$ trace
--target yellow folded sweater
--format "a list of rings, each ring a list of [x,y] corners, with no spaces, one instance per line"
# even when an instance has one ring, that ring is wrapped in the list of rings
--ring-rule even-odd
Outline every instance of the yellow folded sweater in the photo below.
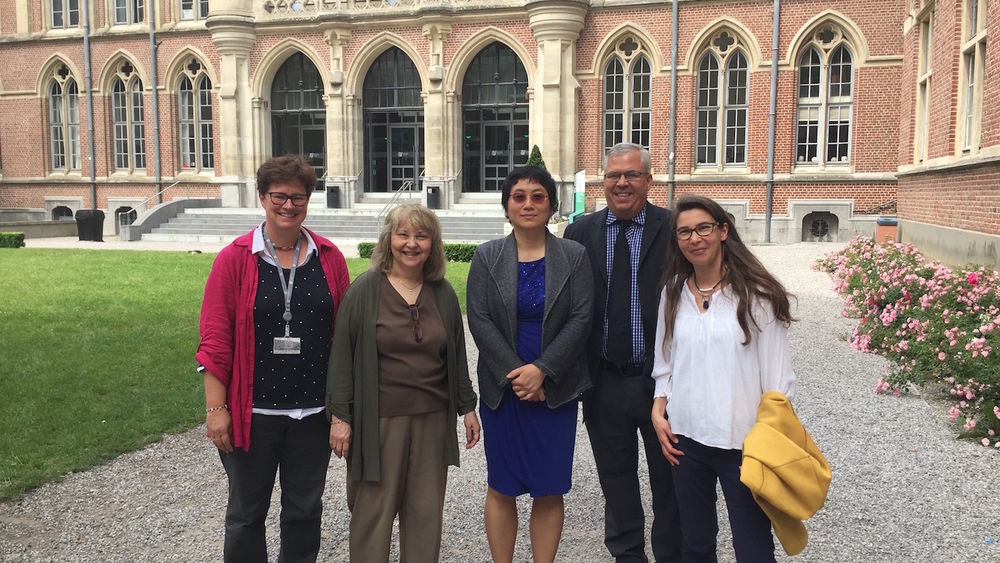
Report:
[[[823,506],[832,476],[830,466],[798,419],[787,398],[780,392],[770,391],[763,394],[757,413],[757,421],[744,439],[740,481],[751,490],[755,499],[769,518],[781,544],[787,554],[794,555],[802,552],[808,542],[808,535],[802,520],[808,519]]]

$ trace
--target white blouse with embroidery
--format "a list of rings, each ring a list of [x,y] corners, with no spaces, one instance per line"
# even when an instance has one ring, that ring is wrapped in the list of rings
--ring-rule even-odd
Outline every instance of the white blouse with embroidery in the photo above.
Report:
[[[725,449],[741,449],[744,438],[756,420],[756,411],[763,393],[774,389],[792,398],[795,387],[795,375],[792,368],[786,325],[775,320],[769,303],[755,303],[752,313],[760,328],[758,332],[751,323],[751,342],[743,346],[744,335],[736,317],[737,301],[727,286],[716,293],[707,311],[699,312],[701,300],[695,298],[685,283],[677,313],[671,342],[664,346],[663,292],[660,299],[652,375],[655,381],[654,397],[666,397],[668,418],[673,432],[708,446]]]

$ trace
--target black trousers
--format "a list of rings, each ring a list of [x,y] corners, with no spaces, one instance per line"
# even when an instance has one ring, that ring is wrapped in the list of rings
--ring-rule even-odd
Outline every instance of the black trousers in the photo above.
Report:
[[[270,504],[276,473],[280,474],[281,496],[280,531],[281,546],[278,558],[279,563],[315,562],[318,556],[322,510],[322,498],[331,451],[329,447],[329,425],[323,412],[298,420],[285,416],[252,414],[250,451],[236,449],[230,454],[219,452],[228,477],[229,494],[225,525],[224,560],[228,562],[252,563],[268,561],[265,534],[265,520]]]
[[[645,450],[652,496],[653,520],[650,540],[655,562],[680,562],[680,524],[670,465],[662,454],[651,420],[653,382],[649,376],[623,376],[617,373],[601,370],[595,379],[595,385],[586,401],[585,420],[605,501],[605,545],[619,563],[648,562],[645,552],[645,516],[639,487],[638,462],[639,433]]]

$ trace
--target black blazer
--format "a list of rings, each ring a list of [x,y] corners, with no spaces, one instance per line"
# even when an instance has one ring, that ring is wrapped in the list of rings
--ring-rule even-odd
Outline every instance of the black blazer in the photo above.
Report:
[[[651,372],[657,321],[660,314],[658,307],[662,287],[660,280],[663,272],[664,260],[672,222],[671,212],[647,202],[638,269],[638,282],[640,309],[643,322],[645,350],[643,362],[643,375],[648,377]],[[591,378],[596,380],[600,373],[598,364],[601,359],[604,317],[609,279],[607,268],[606,223],[608,212],[607,208],[580,218],[569,225],[564,234],[565,238],[577,241],[587,249],[594,278],[594,307],[593,324],[588,349]],[[609,327],[609,334],[616,334],[616,327]]]

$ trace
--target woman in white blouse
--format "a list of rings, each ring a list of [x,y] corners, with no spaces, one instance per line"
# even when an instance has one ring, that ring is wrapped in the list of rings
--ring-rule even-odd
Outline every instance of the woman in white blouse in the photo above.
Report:
[[[671,464],[681,520],[683,561],[716,562],[717,513],[716,481],[720,483],[726,501],[737,561],[774,561],[774,546],[769,521],[740,480],[741,450],[744,437],[755,422],[757,406],[764,391],[777,390],[791,397],[796,381],[791,365],[787,332],[791,320],[789,294],[742,243],[727,212],[712,199],[687,195],[676,203],[674,233],[667,252],[652,374],[655,384],[652,420],[664,455]]]

